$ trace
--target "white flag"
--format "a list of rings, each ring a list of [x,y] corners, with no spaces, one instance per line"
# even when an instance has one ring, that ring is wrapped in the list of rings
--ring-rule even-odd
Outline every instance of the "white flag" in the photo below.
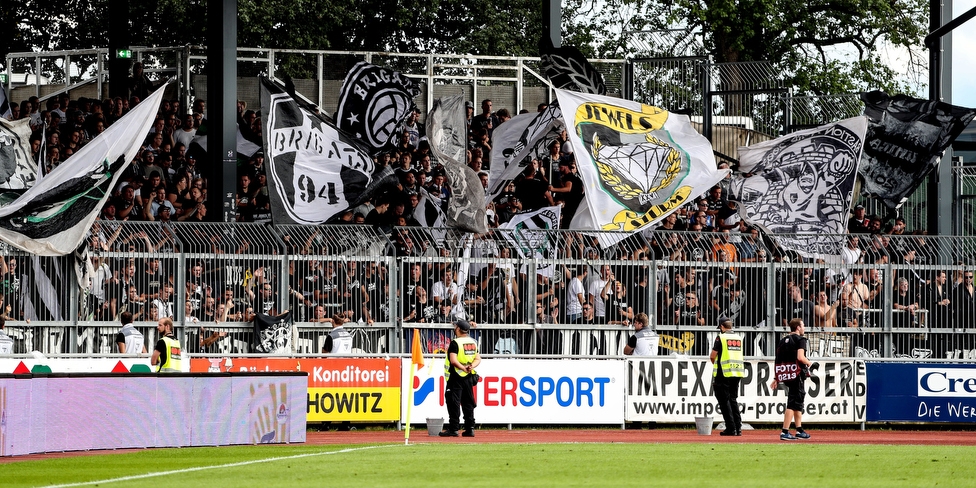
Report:
[[[729,170],[718,170],[709,141],[693,129],[687,116],[670,113],[663,109],[617,98],[556,90],[557,95],[576,158],[577,171],[584,184],[585,198],[573,221],[572,228],[610,231],[634,231],[657,222],[692,199],[704,193],[724,178]]]
[[[496,128],[492,136],[491,169],[489,179],[488,193],[493,198],[501,192],[507,183],[515,178],[532,158],[540,159],[548,154],[548,144],[557,137],[564,127],[561,111],[556,104],[551,104],[546,110],[540,113],[520,114]],[[547,172],[547,177],[552,177]]]
[[[482,234],[487,232],[487,226],[485,202],[485,192],[478,175],[469,167],[464,165],[467,136],[467,131],[464,119],[464,106],[461,96],[436,99],[427,120],[428,125],[427,129],[431,150],[444,167],[451,193],[447,203],[446,215],[448,226],[470,232]]]
[[[52,171],[8,205],[0,208],[0,240],[32,254],[41,255],[64,255],[75,251],[84,239],[122,172],[138,153],[147,134],[155,119],[165,88],[160,86],[156,91]]]
[[[740,159],[739,170],[733,175],[729,198],[739,203],[739,214],[748,223],[762,227],[783,249],[796,251],[804,257],[839,257],[847,225],[847,217],[859,164],[862,154],[868,122],[866,117],[860,116],[812,129],[797,132],[772,140],[739,149]]]
[[[0,118],[0,190],[12,189],[16,190],[28,188],[33,185],[37,177],[37,163],[33,160],[30,141],[31,131],[28,118],[12,121]]]
[[[12,112],[10,108],[9,101],[6,94],[5,90],[2,84],[0,84],[0,119],[8,119],[12,116]]]
[[[544,207],[544,208],[531,212],[517,214],[508,222],[499,226],[499,229],[511,229],[511,232],[502,233],[522,258],[538,260],[537,267],[537,274],[552,278],[559,247],[559,237],[556,231],[559,227],[561,206]]]

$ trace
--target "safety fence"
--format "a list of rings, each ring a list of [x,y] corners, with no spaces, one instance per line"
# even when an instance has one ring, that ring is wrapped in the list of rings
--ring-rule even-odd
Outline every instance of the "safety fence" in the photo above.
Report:
[[[102,221],[93,226],[87,275],[72,257],[41,257],[5,250],[0,279],[7,334],[15,340],[15,352],[108,354],[114,351],[121,312],[130,311],[150,347],[155,341],[155,324],[160,317],[173,317],[185,349],[192,353],[243,354],[266,351],[290,354],[321,353],[335,315],[347,319],[356,352],[393,353],[409,350],[410,329],[421,328],[425,352],[446,351],[454,318],[473,320],[486,353],[590,357],[619,355],[642,312],[660,335],[660,354],[708,355],[718,317],[730,317],[745,336],[747,356],[770,355],[789,318],[802,317],[808,325],[812,348],[829,357],[907,357],[968,358],[976,356],[976,303],[971,281],[976,239],[947,237],[884,235],[836,238],[860,257],[856,263],[806,259],[781,249],[760,233],[708,233],[659,230],[630,234],[499,228],[477,237],[447,229],[397,228],[390,237],[367,226],[277,226],[254,224],[127,223]],[[253,321],[255,312],[276,316],[290,311],[270,343]],[[80,287],[78,276],[89,276]]]

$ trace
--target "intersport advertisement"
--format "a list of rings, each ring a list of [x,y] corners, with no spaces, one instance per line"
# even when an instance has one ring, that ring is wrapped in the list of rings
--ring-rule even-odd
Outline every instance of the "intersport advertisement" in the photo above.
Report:
[[[575,360],[571,361],[557,360],[484,359],[476,371],[482,377],[475,389],[476,402],[475,419],[480,424],[619,424],[623,422],[625,365],[624,361]],[[442,418],[447,422],[447,410],[444,404],[444,356],[424,358],[425,366],[418,371],[412,385],[413,393],[410,424],[424,424],[427,418]],[[410,359],[403,359],[403,385],[410,385]],[[404,391],[401,410],[404,424],[408,421],[406,417],[409,391]]]

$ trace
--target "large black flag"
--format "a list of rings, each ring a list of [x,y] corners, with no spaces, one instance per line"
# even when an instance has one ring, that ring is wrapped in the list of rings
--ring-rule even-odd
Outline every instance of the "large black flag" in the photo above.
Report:
[[[396,144],[397,140],[396,127],[413,109],[413,98],[420,94],[420,89],[414,81],[399,73],[386,68],[378,67],[364,61],[356,64],[347,74],[340,92],[338,108],[334,116],[338,128],[354,136],[367,144],[375,151],[381,150],[389,144]]]
[[[890,209],[897,209],[939,164],[943,153],[976,115],[976,110],[901,95],[891,97],[879,90],[862,94],[869,123],[859,173],[863,180],[862,195],[879,199]]]
[[[277,224],[322,224],[338,213],[359,204],[372,186],[375,164],[368,151],[360,142],[339,130],[322,116],[304,109],[282,88],[262,77],[262,110],[265,115],[264,145],[267,159],[267,178],[270,191],[273,221]]]
[[[553,47],[551,40],[546,37],[540,44],[541,69],[552,84],[556,88],[590,94],[605,95],[607,91],[603,76],[586,58],[576,47],[571,46]]]

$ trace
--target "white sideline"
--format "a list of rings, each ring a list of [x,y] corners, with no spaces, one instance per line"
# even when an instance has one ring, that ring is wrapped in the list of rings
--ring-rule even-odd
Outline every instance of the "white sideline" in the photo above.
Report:
[[[391,447],[399,446],[399,444],[371,446],[353,448],[349,448],[336,451],[331,451],[261,459],[218,465],[197,467],[120,477],[108,479],[74,483],[54,485],[48,485],[41,488],[64,488],[134,480],[213,469],[221,469],[275,461],[295,459],[318,456],[338,454],[371,449]]]

